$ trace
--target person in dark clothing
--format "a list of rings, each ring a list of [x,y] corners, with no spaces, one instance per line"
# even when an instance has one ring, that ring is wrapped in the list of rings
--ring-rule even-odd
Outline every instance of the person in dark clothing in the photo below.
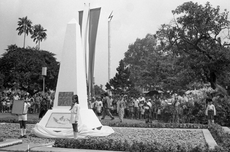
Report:
[[[103,99],[103,108],[101,121],[102,120],[105,118],[106,114],[107,115],[111,117],[111,120],[115,119],[113,118],[115,117],[111,114],[110,110],[111,106],[111,101],[108,93],[105,93]]]
[[[48,101],[45,95],[43,95],[42,98],[40,105],[40,108],[39,119],[43,119],[42,118],[46,113],[48,109],[48,103],[47,105]]]

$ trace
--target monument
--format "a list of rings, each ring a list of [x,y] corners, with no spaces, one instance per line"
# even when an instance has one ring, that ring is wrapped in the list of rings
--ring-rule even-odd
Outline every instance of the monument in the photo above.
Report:
[[[72,95],[77,94],[79,98],[79,103],[81,108],[80,113],[81,118],[79,122],[79,126],[78,128],[79,132],[78,136],[105,136],[109,135],[114,132],[112,128],[108,126],[103,126],[95,114],[92,109],[88,109],[87,95],[87,91],[86,70],[86,64],[85,49],[83,49],[88,47],[82,45],[88,45],[84,41],[83,37],[84,33],[81,33],[81,29],[79,24],[76,19],[72,19],[67,25],[63,49],[58,78],[53,108],[52,110],[48,110],[44,117],[42,118],[40,122],[36,124],[32,131],[35,135],[39,137],[52,138],[73,138],[73,134],[72,125],[70,122],[70,107],[72,103]],[[88,16],[83,15],[83,19],[89,20],[89,13],[84,13]],[[84,29],[90,26],[86,24],[82,24],[82,29]]]

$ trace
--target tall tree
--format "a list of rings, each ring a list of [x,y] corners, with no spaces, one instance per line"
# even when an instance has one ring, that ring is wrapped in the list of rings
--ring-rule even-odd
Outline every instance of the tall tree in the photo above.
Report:
[[[106,89],[112,90],[111,91],[112,93],[116,95],[116,94],[118,95],[123,94],[127,94],[132,95],[133,93],[137,93],[133,90],[135,90],[134,85],[130,79],[130,72],[128,67],[126,67],[123,60],[120,60],[118,68],[116,69],[117,71],[114,78],[110,79],[110,82],[106,84]]]
[[[167,25],[163,25],[157,33],[157,37],[158,39],[164,47],[164,51],[168,53],[172,52],[176,58],[178,62],[174,64],[179,64],[185,68],[182,69],[187,69],[191,70],[194,74],[194,81],[210,82],[213,89],[219,89],[224,90],[226,84],[230,83],[229,79],[230,73],[230,62],[229,37],[224,36],[229,29],[228,10],[220,11],[219,5],[214,9],[208,1],[204,6],[195,3],[190,1],[183,4],[179,6],[171,12],[176,16],[174,21]]]
[[[50,89],[55,90],[56,88],[57,79],[59,67],[59,64],[54,56],[54,54],[47,51],[39,51],[35,49],[18,48],[14,50],[10,50],[4,53],[2,57],[0,59],[0,72],[4,77],[4,87],[13,88],[11,87],[16,87],[20,89],[24,90],[28,92],[32,95],[42,90],[42,78],[41,71],[43,66],[47,67],[46,86],[46,90]]]
[[[39,23],[38,25],[34,25],[33,30],[34,28],[33,33],[31,37],[36,44],[38,45],[38,49],[40,49],[40,43],[47,38],[46,30],[47,32],[47,30],[43,28]]]
[[[18,35],[24,34],[23,48],[25,48],[25,41],[26,37],[29,33],[32,34],[32,23],[28,18],[27,20],[27,16],[25,17],[19,18],[17,30],[16,28],[17,32],[18,30]]]

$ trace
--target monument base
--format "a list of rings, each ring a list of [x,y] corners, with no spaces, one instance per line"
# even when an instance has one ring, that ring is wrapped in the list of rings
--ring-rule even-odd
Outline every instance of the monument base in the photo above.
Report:
[[[38,122],[32,130],[32,133],[39,137],[48,138],[73,138],[73,132],[72,125],[70,122],[70,113],[69,109],[61,109],[57,108],[57,109],[48,110],[44,116],[39,123]],[[107,136],[113,133],[114,133],[114,131],[111,127],[107,126],[103,126],[95,114],[92,109],[81,109],[80,112],[80,119],[78,123],[78,136],[80,137],[93,136]]]

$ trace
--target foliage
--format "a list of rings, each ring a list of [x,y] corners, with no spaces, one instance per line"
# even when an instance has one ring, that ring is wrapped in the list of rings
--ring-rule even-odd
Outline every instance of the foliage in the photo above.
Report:
[[[224,86],[228,86],[229,82],[229,75],[230,51],[228,46],[229,44],[229,37],[223,37],[224,33],[228,30],[229,25],[228,14],[227,10],[225,10],[221,14],[219,6],[217,8],[213,8],[208,1],[204,6],[195,3],[190,1],[183,4],[177,7],[173,12],[175,19],[171,24],[164,24],[157,33],[157,38],[161,43],[163,47],[163,51],[167,53],[173,53],[177,59],[175,63],[177,65],[183,65],[183,68],[180,70],[191,71],[194,75],[193,82],[210,82],[213,89],[217,88],[217,83]]]
[[[26,17],[28,16],[20,18],[19,17],[18,26],[16,30],[18,31],[18,35],[24,34],[24,37],[23,48],[25,48],[25,41],[26,35],[30,34],[28,33],[32,34],[32,22]]]
[[[39,23],[38,25],[34,25],[33,28],[34,29],[31,37],[33,40],[34,41],[35,41],[37,45],[38,42],[38,49],[40,49],[40,42],[42,42],[42,40],[47,38],[47,34],[45,33],[47,30],[43,28]]]
[[[130,72],[128,67],[126,67],[123,60],[121,60],[119,64],[119,67],[117,68],[117,72],[114,78],[110,79],[110,82],[106,84],[106,89],[112,91],[112,94],[117,95],[126,94],[131,96],[135,96],[138,92],[135,90],[134,85],[130,79]]]
[[[12,50],[8,49],[8,51],[3,54],[2,58],[0,58],[0,71],[3,76],[4,74],[4,87],[13,88],[15,87],[24,90],[28,92],[32,95],[42,90],[42,84],[43,84],[41,72],[42,67],[47,67],[46,85],[46,90],[53,89],[54,91],[56,87],[59,65],[59,64],[54,56],[54,54],[43,50],[39,51],[35,49],[34,49],[17,48]]]
[[[230,126],[230,104],[229,99],[228,99],[221,97],[218,96],[214,98],[214,104],[216,108],[217,113],[215,117],[215,122],[223,126]]]
[[[129,151],[181,151],[179,152],[188,151],[199,152],[203,151],[216,152],[222,152],[229,151],[230,145],[230,134],[226,134],[221,126],[217,124],[213,124],[215,125],[207,126],[213,137],[217,143],[218,145],[215,149],[209,150],[206,147],[206,150],[201,148],[199,146],[188,149],[182,145],[178,145],[178,147],[166,145],[162,145],[154,141],[150,144],[147,142],[141,142],[138,140],[130,142],[130,140],[125,139],[119,140],[115,139],[110,136],[109,136],[105,138],[95,137],[97,138],[79,139],[76,140],[72,139],[57,139],[55,142],[55,147],[76,148],[93,149],[108,150]],[[184,125],[184,129],[185,128],[189,127],[184,124],[180,124],[180,125]],[[175,126],[171,128],[179,128],[176,124]],[[161,128],[161,125],[159,125],[158,128]],[[87,144],[92,143],[89,145]],[[131,126],[134,127],[136,126]]]
[[[128,49],[125,53],[124,63],[126,68],[127,66],[130,72],[129,79],[135,86],[135,88],[144,88],[148,90],[152,90],[158,88],[175,93],[179,93],[188,89],[192,84],[199,83],[201,84],[206,83],[211,83],[212,89],[221,88],[221,90],[230,89],[230,66],[230,49],[229,45],[230,39],[229,35],[227,35],[230,23],[228,19],[228,10],[221,12],[219,7],[213,8],[209,2],[203,6],[193,2],[187,2],[175,8],[172,12],[174,16],[174,20],[169,24],[162,24],[159,30],[154,34],[147,34],[145,38],[141,39],[138,38],[134,43],[129,45]]]
[[[102,94],[106,92],[102,89],[102,86],[94,85],[94,90],[96,98],[97,97],[101,97]]]
[[[76,140],[74,139],[56,139],[54,146],[58,147],[88,149],[106,150],[127,151],[179,151],[177,150],[184,151],[189,151],[194,148],[198,149],[203,150],[207,149],[203,135],[201,130],[197,131],[198,130],[175,130],[159,129],[155,130],[155,129],[131,128],[114,128],[115,133],[105,137],[93,137],[82,139],[81,138]],[[195,137],[200,138],[197,140]],[[190,139],[193,137],[195,139]]]

